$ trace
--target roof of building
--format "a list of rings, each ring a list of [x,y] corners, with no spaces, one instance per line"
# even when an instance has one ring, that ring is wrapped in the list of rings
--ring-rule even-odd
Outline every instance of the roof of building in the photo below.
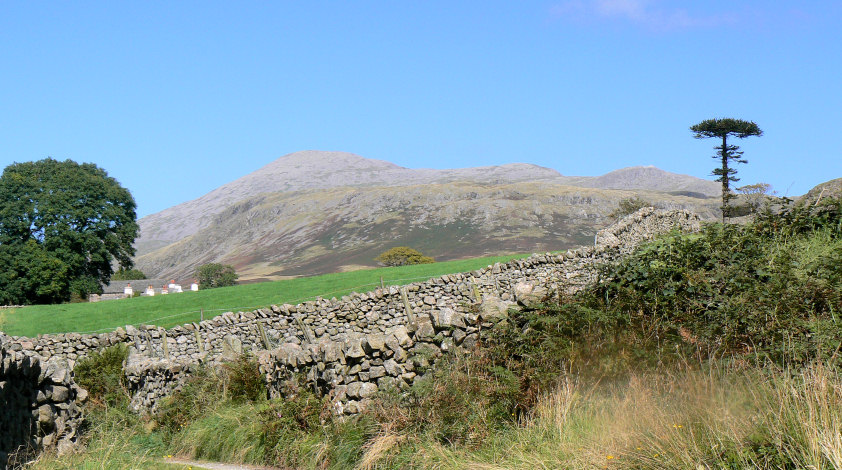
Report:
[[[113,281],[103,287],[103,294],[123,294],[126,286],[130,284],[135,292],[143,292],[150,285],[159,290],[163,286],[169,284],[169,280],[163,279],[143,279],[141,280]]]

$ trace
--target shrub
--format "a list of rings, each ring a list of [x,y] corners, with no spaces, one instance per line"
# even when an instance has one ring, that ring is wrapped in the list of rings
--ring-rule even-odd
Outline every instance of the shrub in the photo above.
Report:
[[[235,285],[238,277],[233,266],[229,265],[224,265],[217,263],[210,263],[200,266],[196,271],[195,276],[201,289],[209,289],[213,288],[231,286]]]
[[[141,271],[137,269],[126,269],[121,267],[111,276],[111,280],[117,280],[121,281],[128,280],[142,280],[147,279],[147,276]]]
[[[218,367],[202,366],[190,377],[182,388],[163,400],[156,419],[159,424],[170,431],[175,432],[212,410],[226,403],[252,403],[265,399],[265,387],[256,362],[252,356],[242,355],[231,362],[225,363]]]
[[[228,395],[234,401],[246,401],[255,402],[266,395],[265,386],[262,375],[259,370],[257,362],[253,356],[242,354],[237,357],[234,361],[223,364],[222,367],[225,372],[225,376]]]
[[[394,247],[380,254],[375,260],[376,261],[385,266],[398,266],[422,264],[429,264],[435,261],[432,257],[425,256],[420,252],[414,249],[407,247]]]
[[[400,432],[412,435],[425,435],[440,443],[475,447],[482,443],[494,431],[517,421],[519,381],[511,371],[493,364],[482,350],[475,350],[472,355],[458,354],[446,356],[439,360],[429,374],[414,383],[408,393],[381,396],[380,401],[373,412],[375,418],[387,432]]]
[[[120,406],[128,403],[128,394],[123,373],[123,363],[128,356],[128,347],[123,343],[92,353],[87,357],[79,360],[74,369],[76,383],[88,392],[91,403],[98,407],[111,406]]]
[[[615,264],[604,266],[601,273],[603,281],[596,288],[580,293],[579,302],[588,308],[647,322],[662,341],[671,342],[685,354],[711,355],[753,353],[780,363],[827,357],[833,353],[826,339],[841,332],[834,314],[842,309],[842,275],[838,260],[842,259],[839,203],[830,201],[825,208],[791,208],[778,215],[762,214],[755,223],[744,227],[715,224],[707,226],[701,234],[688,236],[675,234],[642,248]],[[820,247],[822,256],[810,254]]]

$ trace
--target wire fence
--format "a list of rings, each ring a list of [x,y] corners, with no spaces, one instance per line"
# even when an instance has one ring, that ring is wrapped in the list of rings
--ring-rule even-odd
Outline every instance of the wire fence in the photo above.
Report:
[[[187,317],[196,319],[200,321],[209,319],[218,315],[212,315],[217,312],[240,311],[251,311],[268,306],[265,304],[258,304],[258,305],[234,307],[226,306],[217,308],[205,309],[205,308],[172,314],[159,317],[146,319],[140,322],[123,324],[94,330],[75,332],[81,334],[94,334],[110,332],[120,327],[123,327],[128,325],[135,326],[150,324],[155,324],[162,321],[182,317]],[[303,302],[315,300],[319,298],[329,298],[353,292],[363,292],[362,289],[369,288],[385,287],[405,285],[415,281],[432,279],[439,276],[423,276],[419,277],[387,280],[350,287],[344,287],[340,289],[296,299],[284,300],[283,303],[292,304],[299,304]],[[190,322],[190,320],[184,322]]]

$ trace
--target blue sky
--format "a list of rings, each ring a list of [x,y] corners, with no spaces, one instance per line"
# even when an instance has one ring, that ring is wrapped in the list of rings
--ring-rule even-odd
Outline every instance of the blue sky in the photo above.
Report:
[[[708,117],[731,117],[756,121],[766,135],[739,141],[750,164],[739,166],[740,185],[767,181],[781,194],[800,195],[816,184],[842,175],[842,2],[611,0],[409,2],[383,1],[231,2],[0,2],[0,166],[49,157],[97,163],[134,193],[140,217],[199,196],[291,152],[310,149],[347,151],[413,168],[450,168],[521,162],[551,167],[566,175],[597,175],[626,166],[653,165],[671,171],[711,179],[713,141],[693,139],[688,127]]]

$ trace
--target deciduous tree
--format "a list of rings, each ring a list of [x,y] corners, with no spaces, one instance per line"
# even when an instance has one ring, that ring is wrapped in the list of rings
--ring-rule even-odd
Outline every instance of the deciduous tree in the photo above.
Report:
[[[637,196],[630,198],[625,198],[619,201],[618,208],[608,215],[612,218],[619,219],[635,212],[644,207],[649,207],[653,206],[651,203]]]
[[[79,164],[71,160],[61,161],[48,158],[35,162],[15,163],[5,168],[0,179],[0,244],[6,257],[11,257],[11,263],[23,270],[8,270],[0,279],[0,288],[3,297],[16,303],[57,302],[68,300],[72,293],[84,297],[101,289],[101,284],[108,282],[113,272],[112,261],[116,260],[121,267],[132,267],[133,243],[138,231],[134,200],[130,193],[102,169],[91,163]],[[42,267],[52,274],[45,278],[37,267]]]
[[[736,189],[745,199],[747,205],[753,214],[759,211],[764,202],[768,203],[769,196],[776,192],[771,191],[771,185],[767,183],[755,183],[757,184],[747,185],[736,188]]]
[[[195,276],[201,289],[206,289],[229,286],[235,285],[238,277],[233,266],[216,263],[209,263],[199,267],[196,272]]]
[[[730,190],[730,183],[740,181],[734,175],[738,172],[728,164],[732,161],[736,163],[747,163],[747,160],[741,158],[743,152],[739,151],[739,147],[735,145],[729,145],[727,141],[728,137],[745,138],[751,136],[762,136],[762,130],[752,121],[746,121],[728,118],[704,120],[690,128],[696,138],[721,138],[722,145],[714,147],[718,152],[712,157],[721,161],[721,166],[713,170],[713,175],[719,177],[715,180],[722,183],[722,216],[723,224],[730,215],[730,207],[729,202],[733,195]]]
[[[138,280],[142,280],[147,279],[147,276],[141,271],[137,269],[126,269],[121,267],[112,275],[111,279],[121,281]]]

